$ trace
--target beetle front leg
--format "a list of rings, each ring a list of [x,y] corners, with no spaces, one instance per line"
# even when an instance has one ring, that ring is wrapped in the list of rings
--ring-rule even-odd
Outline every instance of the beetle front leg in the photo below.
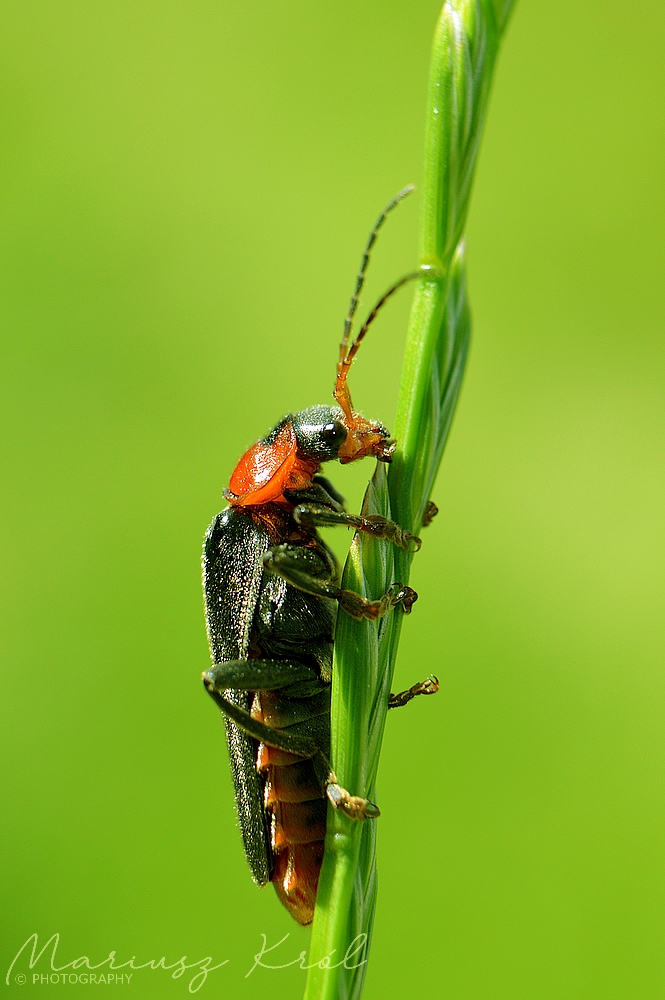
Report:
[[[391,609],[400,605],[407,614],[417,599],[417,593],[411,588],[395,582],[389,591],[376,600],[370,600],[355,592],[339,588],[328,578],[313,575],[309,570],[309,564],[304,560],[302,548],[285,544],[271,548],[263,557],[264,566],[267,570],[280,576],[293,586],[309,594],[334,600],[352,617],[358,620],[364,619],[375,620],[382,617]]]
[[[397,694],[389,694],[388,709],[404,706],[414,698],[420,695],[429,695],[437,693],[439,689],[439,683],[438,679],[435,675],[431,675],[425,681],[415,684],[410,688]]]
[[[303,503],[294,508],[294,518],[298,524],[310,527],[344,526],[351,527],[358,531],[369,534],[377,538],[387,540],[407,551],[418,551],[421,546],[421,539],[406,531],[395,522],[380,515],[370,515],[364,516],[352,514],[309,503]]]

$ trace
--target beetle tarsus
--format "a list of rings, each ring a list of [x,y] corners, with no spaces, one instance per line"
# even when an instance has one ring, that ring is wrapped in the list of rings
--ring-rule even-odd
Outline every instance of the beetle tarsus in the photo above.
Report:
[[[405,614],[410,614],[414,603],[418,600],[418,593],[410,587],[398,583],[394,583],[389,592],[391,600],[391,606],[401,605]]]
[[[329,782],[326,786],[326,795],[333,808],[342,810],[350,819],[361,821],[370,818],[377,818],[380,814],[379,808],[369,800],[358,796],[354,796],[338,784],[335,775],[331,773]]]
[[[439,512],[438,507],[430,500],[427,504],[425,512],[422,523],[422,526],[425,527],[429,526],[434,518]]]
[[[439,689],[439,681],[436,675],[432,675],[424,681],[415,684],[410,688],[397,694],[389,694],[388,709],[404,706],[414,698],[420,695],[429,695],[437,693]]]
[[[389,591],[377,600],[370,600],[352,591],[346,590],[339,590],[337,597],[340,606],[352,617],[357,620],[376,620],[382,617],[390,610],[398,605],[402,606],[404,613],[408,614],[418,597],[417,593],[410,587],[395,582],[391,587]]]

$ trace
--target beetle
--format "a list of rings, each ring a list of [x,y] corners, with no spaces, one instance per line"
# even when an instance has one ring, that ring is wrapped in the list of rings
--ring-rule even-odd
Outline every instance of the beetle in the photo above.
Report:
[[[393,199],[377,220],[365,249],[340,348],[333,405],[319,405],[285,416],[267,435],[249,448],[234,470],[225,495],[229,505],[214,518],[205,536],[202,563],[206,621],[212,665],[201,677],[224,719],[239,823],[252,878],[261,886],[273,881],[279,898],[299,924],[312,921],[324,845],[327,803],[359,822],[380,815],[376,804],[341,787],[330,765],[330,705],[334,632],[337,609],[356,618],[377,619],[396,607],[408,614],[418,595],[398,582],[376,601],[339,587],[336,560],[317,532],[319,526],[345,525],[407,549],[419,549],[421,540],[386,518],[346,513],[341,496],[320,472],[323,463],[336,460],[344,464],[370,456],[389,463],[396,445],[382,423],[366,419],[353,408],[347,382],[348,371],[370,324],[385,301],[413,275],[400,279],[379,301],[349,347],[350,334],[373,243],[388,213],[413,189],[408,186]],[[434,677],[390,698],[389,707],[405,704],[418,694],[433,694],[439,687]]]

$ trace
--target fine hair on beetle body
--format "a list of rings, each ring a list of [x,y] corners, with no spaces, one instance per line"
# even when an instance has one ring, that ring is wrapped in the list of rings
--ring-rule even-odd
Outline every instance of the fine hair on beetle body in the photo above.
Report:
[[[342,496],[321,472],[322,464],[336,460],[344,464],[370,456],[389,463],[396,446],[385,426],[354,411],[347,383],[348,372],[371,323],[390,296],[417,274],[410,274],[394,284],[377,303],[351,343],[351,332],[373,245],[387,214],[413,189],[410,185],[398,194],[381,213],[367,243],[344,328],[333,393],[335,404],[320,404],[285,416],[267,435],[249,448],[236,467],[224,495],[229,505],[213,519],[204,541],[203,575],[206,621],[212,665],[203,675],[204,684],[224,718],[239,824],[252,877],[260,886],[272,881],[281,901],[301,925],[312,921],[323,854],[328,803],[356,822],[376,818],[380,812],[374,803],[340,786],[330,764],[330,703],[335,620],[338,613],[375,620],[397,608],[408,614],[418,595],[397,581],[375,601],[339,587],[336,561],[316,529],[341,524],[408,550],[418,550],[421,541],[394,522],[379,516],[361,516],[345,512]],[[417,695],[434,693],[439,685],[434,677],[390,698],[389,708],[405,704]]]

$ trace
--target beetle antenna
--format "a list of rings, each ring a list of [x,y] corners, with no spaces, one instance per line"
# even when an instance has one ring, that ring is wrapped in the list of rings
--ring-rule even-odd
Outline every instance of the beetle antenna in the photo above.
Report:
[[[337,367],[337,375],[335,389],[333,395],[343,410],[348,419],[352,419],[352,408],[350,396],[346,381],[350,367],[362,341],[369,327],[383,306],[392,295],[405,284],[423,275],[423,270],[421,269],[403,277],[393,284],[378,301],[370,313],[350,348],[346,352],[346,344],[341,345],[344,349]]]
[[[422,269],[408,274],[400,279],[391,286],[388,290],[378,301],[370,313],[350,348],[344,360],[345,366],[350,364],[353,360],[364,337],[369,327],[376,317],[378,313],[389,298],[404,285],[410,281],[414,280],[423,274]]]
[[[345,357],[354,317],[358,307],[360,295],[363,289],[371,252],[379,231],[389,213],[409,194],[414,190],[415,186],[411,184],[402,189],[383,210],[377,220],[371,232],[364,252],[362,257],[360,270],[357,276],[355,289],[351,301],[348,314],[345,321],[343,337],[340,347],[340,363]]]

